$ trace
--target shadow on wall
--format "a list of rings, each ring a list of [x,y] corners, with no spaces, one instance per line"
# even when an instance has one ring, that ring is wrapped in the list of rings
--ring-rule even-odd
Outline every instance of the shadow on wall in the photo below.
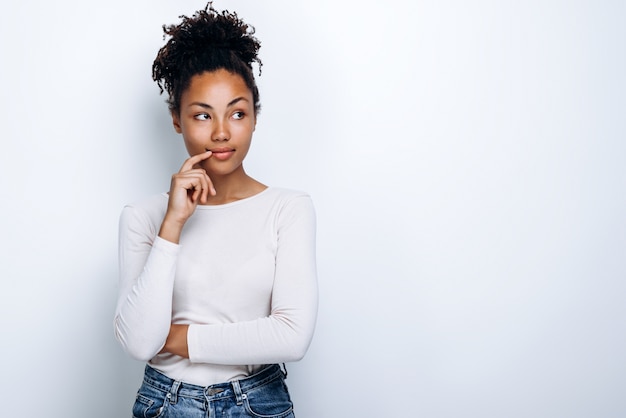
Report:
[[[91,274],[89,280],[84,280],[81,288],[74,288],[76,292],[68,302],[73,305],[73,310],[68,310],[66,322],[72,322],[59,330],[67,335],[57,335],[63,352],[58,355],[63,364],[54,365],[60,375],[52,378],[50,384],[66,385],[68,390],[49,389],[56,394],[48,405],[49,410],[53,410],[55,416],[63,411],[63,416],[69,417],[88,416],[92,418],[106,418],[116,416],[130,416],[135,394],[141,383],[143,364],[130,358],[122,349],[115,339],[113,328],[113,319],[117,295],[117,274],[116,261],[111,257],[99,260],[98,265],[84,266]],[[64,395],[58,397],[59,391]]]
[[[141,174],[137,187],[137,198],[157,190],[157,192],[168,191],[171,175],[178,171],[188,156],[184,144],[182,136],[176,133],[172,124],[172,120],[164,96],[156,96],[145,97],[143,119],[138,122],[140,126],[136,138],[130,138],[133,142],[131,149],[131,160],[137,161],[133,165]]]
[[[135,126],[128,126],[126,131],[134,133],[128,137],[128,163],[125,168],[129,182],[123,186],[129,198],[122,206],[150,195],[168,191],[171,175],[178,171],[187,155],[182,139],[174,130],[164,96],[158,96],[156,86],[154,95],[141,95],[136,104],[141,117],[131,122]],[[96,280],[100,283],[113,284],[98,298],[99,304],[94,309],[98,314],[98,321],[95,327],[104,332],[104,338],[98,350],[102,357],[98,367],[102,369],[98,373],[102,378],[98,392],[108,394],[114,398],[103,402],[102,398],[96,402],[103,407],[89,416],[95,417],[130,416],[136,392],[141,383],[145,363],[134,360],[123,350],[115,338],[113,328],[113,320],[118,288],[117,248],[115,248],[115,259],[105,261],[106,266],[116,266],[108,269],[107,273]],[[115,234],[115,244],[117,245],[117,228]],[[116,222],[120,213],[115,213]]]

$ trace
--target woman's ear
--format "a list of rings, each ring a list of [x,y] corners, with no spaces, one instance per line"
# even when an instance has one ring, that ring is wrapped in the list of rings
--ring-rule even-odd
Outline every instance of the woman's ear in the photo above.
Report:
[[[173,111],[171,113],[173,126],[174,126],[175,131],[180,134],[182,133],[182,129],[180,123],[180,115],[177,113]]]

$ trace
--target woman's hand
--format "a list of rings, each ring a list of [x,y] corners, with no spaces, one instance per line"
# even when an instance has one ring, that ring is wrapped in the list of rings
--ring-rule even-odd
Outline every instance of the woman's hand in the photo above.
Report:
[[[172,324],[168,336],[166,340],[165,345],[161,351],[161,353],[168,352],[185,358],[189,358],[188,348],[187,341],[187,334],[189,325],[183,324]]]
[[[197,165],[203,161],[211,157],[212,153],[209,151],[192,156],[186,160],[179,171],[172,176],[167,210],[159,232],[159,237],[175,243],[178,243],[182,229],[186,221],[193,213],[198,204],[207,202],[209,195],[217,195],[212,182],[203,168],[198,168]]]

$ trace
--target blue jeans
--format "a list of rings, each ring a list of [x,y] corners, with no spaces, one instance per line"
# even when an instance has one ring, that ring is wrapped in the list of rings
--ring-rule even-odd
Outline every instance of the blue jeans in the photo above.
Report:
[[[267,418],[294,418],[293,407],[284,379],[285,375],[279,365],[271,365],[256,374],[244,379],[204,387],[173,380],[147,365],[145,371],[143,383],[138,392],[133,409],[133,418],[173,418],[177,417],[192,418],[211,418],[215,417],[226,418],[260,417]]]

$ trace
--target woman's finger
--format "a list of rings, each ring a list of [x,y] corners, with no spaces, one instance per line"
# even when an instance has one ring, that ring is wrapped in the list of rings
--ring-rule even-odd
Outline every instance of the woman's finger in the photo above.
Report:
[[[199,198],[201,203],[206,203],[208,199],[209,195],[217,195],[212,182],[204,169],[193,169],[182,173],[178,173],[173,176],[173,189],[180,188],[186,189],[189,192],[191,197],[194,202]]]
[[[200,186],[203,191],[206,191],[206,196],[208,199],[208,195],[215,195],[216,193],[212,182],[210,178],[204,169],[193,169],[176,175],[182,178],[191,178],[196,179],[200,182]],[[194,186],[197,184],[193,182]]]
[[[207,151],[207,152],[202,153],[192,156],[186,160],[185,161],[182,166],[178,173],[180,173],[191,170],[193,169],[195,165],[211,157],[212,153],[211,151]]]

